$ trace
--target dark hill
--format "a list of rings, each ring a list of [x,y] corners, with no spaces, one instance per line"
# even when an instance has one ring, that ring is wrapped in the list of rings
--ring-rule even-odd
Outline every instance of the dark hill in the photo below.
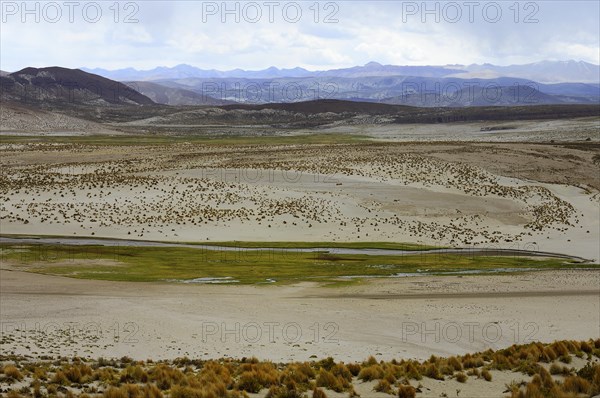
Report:
[[[155,103],[149,98],[122,83],[76,69],[71,69],[59,67],[33,68],[29,67],[0,78],[2,99],[30,103],[38,103],[43,106],[60,104],[65,105],[94,105],[98,106],[107,105],[151,105]]]
[[[410,110],[412,107],[386,104],[381,103],[348,101],[340,100],[325,99],[321,100],[317,100],[301,102],[285,103],[273,103],[257,105],[234,104],[221,107],[228,110],[240,109],[247,110],[260,110],[269,109],[308,114],[331,113],[354,113],[359,114],[382,115],[393,114],[403,110]]]

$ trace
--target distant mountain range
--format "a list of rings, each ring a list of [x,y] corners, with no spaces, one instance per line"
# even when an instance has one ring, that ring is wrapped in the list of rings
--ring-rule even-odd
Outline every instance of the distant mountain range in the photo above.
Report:
[[[230,104],[294,103],[324,99],[425,107],[513,106],[519,105],[576,104],[600,104],[600,83],[565,83],[547,84],[517,77],[499,77],[490,79],[449,77],[436,77],[444,68],[438,67],[407,67],[387,66],[372,63],[365,66],[324,72],[317,76],[260,78],[240,78],[226,77],[210,78],[188,77],[157,80],[120,82],[80,70],[57,67],[39,68],[27,68],[11,74],[0,76],[2,100],[33,104],[42,108],[51,108],[56,105],[64,106],[77,105],[109,106],[116,105],[148,105],[159,104],[181,106],[220,106]],[[427,76],[393,75],[399,71],[408,72],[418,72],[418,68]],[[458,69],[451,69],[454,75],[467,76]],[[294,73],[301,73],[298,67]]]
[[[544,84],[518,78],[472,79],[401,76],[365,77],[322,77],[258,79],[238,78],[191,78],[164,80],[154,82],[162,85],[195,92],[203,97],[209,97],[231,102],[260,104],[265,103],[300,102],[321,99],[337,99],[354,101],[387,103],[426,107],[451,106],[492,106],[577,103],[582,104],[600,104],[600,88],[599,84],[573,83]],[[135,82],[140,85],[144,82]]]
[[[173,67],[159,67],[149,70],[138,70],[131,68],[114,70],[81,68],[82,70],[119,81],[142,81],[175,80],[191,78],[212,78],[274,79],[281,78],[332,77],[359,78],[368,77],[401,76],[426,77],[442,78],[447,77],[470,79],[474,78],[489,79],[504,77],[511,77],[531,80],[542,83],[578,82],[583,83],[598,83],[600,79],[600,66],[580,61],[544,61],[521,65],[500,66],[489,64],[430,66],[407,66],[383,65],[376,62],[371,62],[364,65],[347,68],[318,71],[310,71],[303,68],[281,69],[271,67],[263,70],[253,71],[238,69],[223,71],[212,69],[202,69],[184,64]]]

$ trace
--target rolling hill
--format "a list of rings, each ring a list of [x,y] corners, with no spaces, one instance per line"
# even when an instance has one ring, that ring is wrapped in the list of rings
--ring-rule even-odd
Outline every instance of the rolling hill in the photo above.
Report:
[[[225,101],[214,98],[204,94],[184,89],[171,87],[151,82],[143,81],[138,81],[134,82],[126,82],[128,86],[153,100],[156,103],[161,104],[178,106],[183,105],[223,105],[233,103],[230,101]]]
[[[71,69],[59,67],[49,67],[45,68],[26,68],[8,75],[0,77],[1,95],[2,100],[34,104],[44,107],[56,105],[66,106],[89,105],[99,106],[120,105],[150,105],[155,104],[151,99],[122,83],[76,69]]]

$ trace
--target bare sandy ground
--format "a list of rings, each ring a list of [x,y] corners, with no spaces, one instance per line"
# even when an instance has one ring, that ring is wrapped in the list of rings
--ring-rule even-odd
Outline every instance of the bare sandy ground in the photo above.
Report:
[[[573,255],[596,261],[600,260],[600,206],[597,180],[593,174],[599,170],[594,163],[595,147],[569,148],[531,145],[512,149],[506,145],[458,146],[449,144],[392,146],[349,145],[345,146],[318,146],[210,147],[186,144],[154,147],[113,147],[44,145],[3,146],[2,164],[6,166],[1,191],[2,233],[88,236],[150,240],[202,242],[211,241],[376,241],[409,242],[443,246],[538,250]]]
[[[419,277],[375,280],[353,287],[325,288],[309,283],[285,286],[201,286],[93,281],[10,271],[5,268],[0,271],[0,312],[2,316],[2,354],[67,355],[117,357],[128,355],[139,359],[180,357],[208,358],[253,356],[279,361],[307,360],[329,356],[345,361],[362,360],[373,354],[377,359],[410,358],[427,359],[431,354],[447,356],[536,341],[550,342],[561,339],[586,339],[600,336],[600,272],[579,270],[538,272],[528,274],[450,277]]]
[[[339,133],[351,133],[369,136],[379,140],[407,142],[463,141],[478,142],[519,142],[582,141],[588,139],[595,141],[600,141],[600,123],[598,118],[581,118],[558,120],[499,121],[465,122],[438,124],[387,124],[344,126],[330,126],[323,129],[324,132]]]

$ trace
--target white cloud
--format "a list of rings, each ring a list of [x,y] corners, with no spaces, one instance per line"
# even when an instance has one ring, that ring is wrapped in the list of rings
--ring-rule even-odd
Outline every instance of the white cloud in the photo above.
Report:
[[[438,24],[431,15],[417,15],[402,16],[402,2],[373,1],[337,1],[338,8],[324,9],[326,2],[319,2],[319,21],[315,24],[314,2],[301,2],[302,18],[296,23],[287,22],[282,13],[283,1],[274,14],[274,22],[267,21],[267,10],[263,7],[262,19],[257,23],[240,22],[236,23],[228,16],[229,23],[222,23],[220,15],[203,16],[202,2],[169,2],[147,1],[138,3],[139,9],[134,16],[140,22],[129,24],[114,21],[110,2],[102,3],[104,17],[97,23],[88,23],[76,14],[75,24],[61,19],[60,23],[33,22],[21,23],[18,15],[7,15],[5,23],[0,24],[0,69],[16,70],[26,66],[61,65],[68,67],[147,68],[185,63],[206,68],[231,69],[239,67],[246,69],[259,69],[271,66],[286,67],[301,66],[313,69],[325,69],[363,64],[370,61],[397,64],[497,63],[502,64],[534,62],[544,59],[574,59],[599,63],[600,27],[597,17],[599,10],[598,2],[540,2],[536,17],[540,22],[531,24],[515,23],[508,7],[514,3],[503,3],[503,19],[494,25],[475,12],[475,22],[469,22],[464,8],[461,20],[450,24],[442,18]],[[338,23],[323,24],[324,17],[334,11]],[[123,18],[127,10],[120,10],[119,19]],[[522,9],[519,18],[525,15]]]

